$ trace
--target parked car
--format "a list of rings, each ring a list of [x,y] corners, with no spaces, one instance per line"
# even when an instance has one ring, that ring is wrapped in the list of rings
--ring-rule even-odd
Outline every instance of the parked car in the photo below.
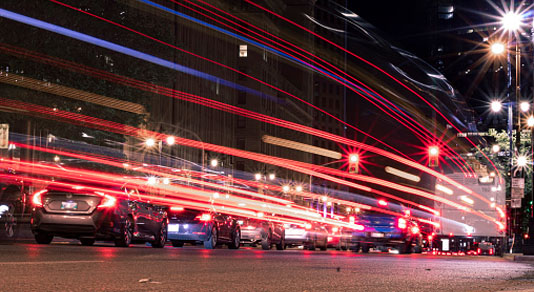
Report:
[[[168,238],[174,247],[181,247],[186,243],[193,243],[191,244],[202,243],[206,249],[213,249],[222,244],[226,244],[231,249],[239,249],[241,240],[241,230],[239,225],[235,219],[231,216],[215,212],[206,212],[178,207],[174,206],[169,208],[169,219]]]
[[[167,224],[167,214],[164,207],[147,202],[137,188],[125,184],[121,187],[105,185],[90,185],[68,182],[60,182],[51,184],[33,194],[32,199],[33,206],[30,223],[36,242],[40,244],[48,244],[52,241],[54,236],[79,239],[82,245],[93,245],[96,240],[114,240],[116,246],[127,247],[133,242],[150,242],[153,247],[161,248],[166,244]]]
[[[333,248],[337,250],[347,250],[349,247],[352,234],[352,229],[331,225],[326,226],[328,234],[328,247]]]
[[[322,250],[326,250],[328,243],[328,233],[325,227],[319,224],[315,223],[305,223],[304,225],[294,224],[285,224],[285,240],[286,246],[292,247],[293,246],[302,246],[309,250],[315,250],[317,246]]]
[[[276,245],[277,250],[283,250],[285,247],[285,230],[283,224],[270,221],[261,220],[246,218],[238,219],[238,222],[241,228],[241,242],[244,244],[250,244],[254,246],[261,243],[262,249],[267,250],[271,249],[273,244]]]
[[[357,252],[361,248],[362,252],[367,253],[372,248],[384,248],[382,249],[392,248],[397,249],[399,253],[410,253],[419,247],[421,235],[417,223],[407,218],[381,214],[366,214],[359,217],[358,223],[365,226],[364,230],[353,230],[351,238],[351,249]]]
[[[22,224],[27,223],[29,218],[29,214],[26,202],[28,200],[27,185],[21,180],[5,177],[0,183],[0,242],[11,242],[15,240]]]
[[[477,254],[482,255],[495,255],[495,247],[493,243],[489,242],[479,242],[477,248]]]

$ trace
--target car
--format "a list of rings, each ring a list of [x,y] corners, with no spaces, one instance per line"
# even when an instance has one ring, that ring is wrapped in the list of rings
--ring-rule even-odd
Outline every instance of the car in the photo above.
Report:
[[[419,244],[421,236],[419,228],[416,222],[408,218],[382,214],[367,214],[359,216],[358,223],[364,226],[363,230],[353,229],[350,244],[350,249],[357,252],[361,249],[365,253],[369,252],[370,248],[377,248],[385,250],[392,248],[396,249],[400,253],[410,253],[417,248],[413,246]]]
[[[4,177],[0,185],[0,242],[4,243],[13,242],[17,238],[21,225],[28,222],[29,220],[27,204],[28,190],[27,184],[21,180],[14,179],[9,177]]]
[[[478,243],[477,250],[477,254],[482,255],[495,255],[495,247],[493,243],[483,241],[485,242],[482,242]]]
[[[275,245],[277,250],[283,250],[285,247],[285,230],[283,224],[270,221],[247,218],[238,219],[238,222],[241,228],[241,242],[244,244],[249,244],[253,246],[257,244],[261,244],[262,249],[267,250],[271,249],[273,244]]]
[[[93,245],[96,240],[113,240],[118,247],[128,247],[131,243],[144,242],[150,242],[153,248],[161,248],[165,246],[167,231],[167,218],[166,207],[150,203],[143,199],[143,195],[137,188],[127,185],[86,184],[82,183],[61,181],[52,183],[34,193],[32,197],[32,209],[30,223],[36,242],[40,244],[49,244],[55,236],[67,238],[79,239],[82,245]]]
[[[351,229],[337,226],[333,225],[327,225],[326,227],[328,234],[328,247],[333,248],[337,250],[347,250],[349,246],[352,233]]]
[[[241,244],[241,229],[235,218],[231,216],[212,211],[202,211],[175,206],[171,206],[168,211],[169,213],[169,219],[168,238],[174,247],[183,247],[185,243],[202,243],[206,249],[213,249],[222,244],[226,244],[229,249],[238,249]]]
[[[328,233],[325,227],[317,223],[306,223],[304,224],[284,224],[285,230],[285,242],[287,247],[302,246],[309,250],[314,250],[318,247],[322,250],[326,250],[328,245]]]

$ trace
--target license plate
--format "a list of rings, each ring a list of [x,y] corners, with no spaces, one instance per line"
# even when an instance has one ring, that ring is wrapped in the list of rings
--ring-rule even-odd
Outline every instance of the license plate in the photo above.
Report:
[[[384,233],[380,233],[375,232],[371,233],[371,237],[379,238],[383,238],[385,236]]]
[[[62,202],[61,209],[74,210],[76,210],[78,207],[78,203],[76,202],[68,201],[66,202]]]
[[[179,224],[169,224],[168,227],[168,231],[171,232],[178,232],[179,230]]]

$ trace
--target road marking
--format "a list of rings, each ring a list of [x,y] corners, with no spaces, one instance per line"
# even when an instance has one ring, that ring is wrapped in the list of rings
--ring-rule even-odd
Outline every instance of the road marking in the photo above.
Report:
[[[40,261],[20,262],[0,262],[0,265],[22,265],[29,264],[27,265],[38,264],[69,264],[88,263],[102,263],[105,261],[91,261],[87,260],[89,261]]]

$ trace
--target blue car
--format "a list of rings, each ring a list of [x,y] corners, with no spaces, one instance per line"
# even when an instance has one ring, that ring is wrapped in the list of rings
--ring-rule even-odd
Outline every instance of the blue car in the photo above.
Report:
[[[358,218],[359,224],[365,226],[365,229],[361,231],[355,229],[352,233],[350,244],[351,250],[358,252],[360,249],[365,253],[369,252],[370,248],[381,248],[385,249],[392,248],[396,249],[400,253],[410,253],[415,250],[416,252],[421,237],[419,228],[416,223],[408,218],[392,216],[380,214],[366,214]]]
[[[204,212],[196,210],[186,209],[174,206],[169,208],[169,221],[167,233],[167,237],[171,242],[174,247],[183,247],[185,243],[195,244],[199,243],[203,244],[206,249],[213,249],[222,244],[226,244],[231,249],[239,249],[241,240],[241,231],[239,225],[235,219],[231,216],[214,212]]]

